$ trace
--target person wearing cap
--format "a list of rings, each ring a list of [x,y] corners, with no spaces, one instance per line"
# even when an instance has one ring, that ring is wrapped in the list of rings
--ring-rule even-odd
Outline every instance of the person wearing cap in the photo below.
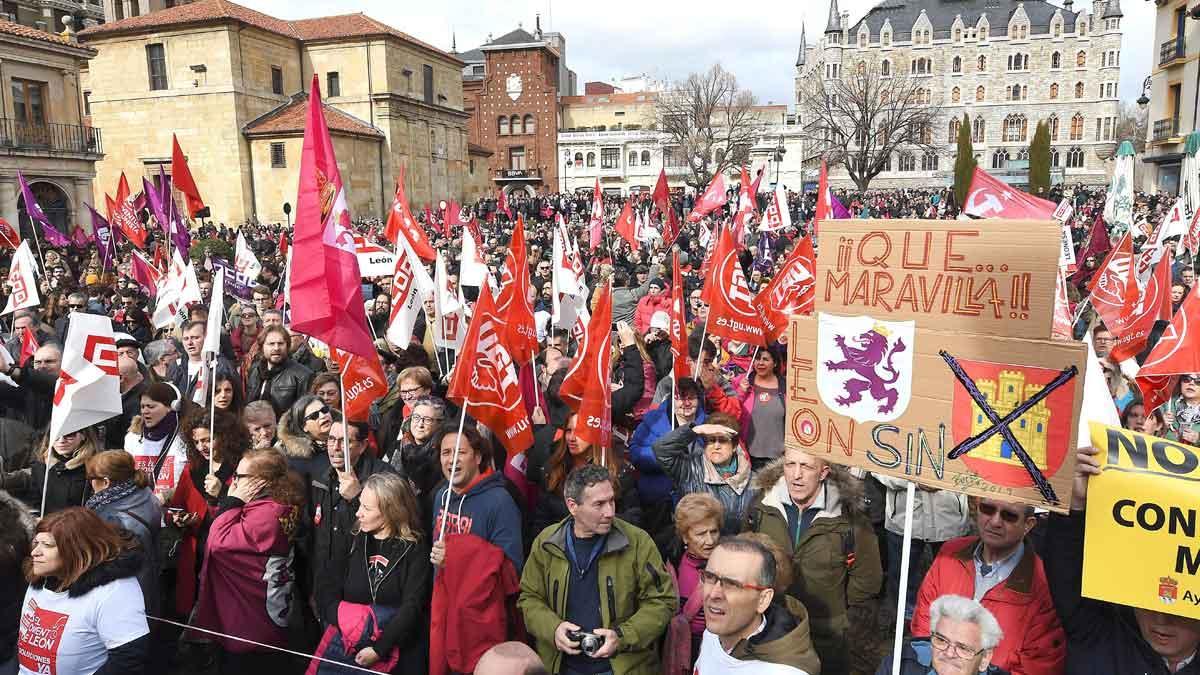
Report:
[[[671,477],[675,494],[679,496],[695,492],[709,493],[721,502],[726,511],[721,534],[735,534],[739,532],[758,493],[753,483],[750,457],[739,439],[739,424],[736,418],[726,413],[713,413],[702,423],[682,424],[653,443],[652,449],[664,473]]]
[[[669,312],[660,310],[655,312],[651,318],[649,330],[644,334],[644,342],[654,369],[654,384],[671,373],[673,363],[670,339],[671,320]]]
[[[140,414],[132,419],[124,440],[124,450],[133,456],[137,467],[148,475],[153,489],[163,502],[169,500],[183,473],[187,460],[186,442],[180,434],[181,410],[190,403],[183,399],[177,387],[167,382],[155,382],[146,387],[140,399]]]
[[[655,313],[660,311],[670,312],[671,302],[670,285],[660,278],[654,277],[648,281],[648,294],[639,300],[634,316],[634,329],[641,334],[645,334],[650,328],[650,323]]]

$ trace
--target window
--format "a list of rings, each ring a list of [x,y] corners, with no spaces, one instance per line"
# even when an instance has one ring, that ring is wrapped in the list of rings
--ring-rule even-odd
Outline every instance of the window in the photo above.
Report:
[[[509,168],[513,170],[524,170],[526,167],[526,156],[524,146],[517,146],[509,148]]]
[[[960,103],[961,93],[959,87],[954,87],[951,92],[951,103]]]
[[[921,57],[913,60],[910,65],[910,74],[915,75],[926,75],[931,74],[932,70],[931,65],[931,59],[927,57]]]
[[[1050,156],[1050,163],[1052,168],[1059,168],[1061,164],[1061,157],[1059,151],[1056,149],[1052,149]]]
[[[1083,140],[1084,126],[1084,119],[1081,114],[1077,113],[1072,119],[1071,123],[1069,140]]]
[[[627,166],[637,166],[638,162],[638,153],[635,151],[629,151],[627,161]]]
[[[1027,100],[1027,86],[1017,85],[1012,85],[1006,88],[1006,99],[1012,101]]]
[[[1011,114],[1004,119],[1002,133],[1003,142],[1021,142],[1026,141],[1027,137],[1028,123],[1027,119],[1024,115],[1016,114]]]
[[[961,28],[955,28],[953,32],[953,38],[956,43],[962,41],[963,36],[963,32]]]
[[[514,135],[519,135],[523,133],[522,127],[521,120],[517,115],[511,115],[510,121],[511,133]]]
[[[574,164],[577,169],[583,166],[584,159],[583,158],[583,153],[577,152],[574,156]]]
[[[271,88],[273,93],[277,95],[283,95],[283,72],[281,68],[276,66],[271,66]]]
[[[338,72],[327,72],[327,96],[332,97],[336,97],[340,96],[340,77]]]
[[[150,90],[167,90],[168,84],[165,57],[165,49],[162,43],[145,45],[149,80],[149,84]]]
[[[1018,152],[1017,157],[1017,161],[1029,161],[1029,152],[1028,148],[1023,148]]]
[[[503,136],[509,135],[510,131],[509,123],[509,119],[506,117],[500,117],[498,123],[498,135]]]
[[[950,120],[948,132],[948,143],[952,144],[956,142],[961,126],[961,120],[956,117]]]
[[[1108,141],[1113,139],[1113,122],[1114,118],[1111,117],[1103,118],[1103,131],[1102,138],[1098,134],[1098,140],[1103,140]]]
[[[1008,55],[1008,71],[1023,71],[1028,70],[1029,56],[1028,54],[1017,53]]]
[[[1049,94],[1049,99],[1054,100],[1058,99],[1059,93],[1059,86],[1056,82],[1050,85]]]
[[[526,114],[523,119],[524,133],[529,134],[536,134],[536,118],[531,114]]]
[[[891,43],[891,31],[884,31],[881,35],[881,40],[884,46],[889,46]]]
[[[663,151],[663,162],[665,167],[682,167],[687,165],[682,154],[677,147],[666,147]]]
[[[987,69],[987,59],[985,55],[980,55],[977,60],[977,71],[981,72],[985,72]]]
[[[42,82],[13,78],[12,83],[13,105],[17,121],[26,124],[43,125],[47,123],[45,103],[46,83]]]
[[[930,90],[922,88],[915,89],[914,95],[915,103],[919,105],[928,105],[931,99]]]
[[[92,93],[89,91],[84,91],[83,95],[84,115],[91,115],[90,94]]]
[[[1056,37],[1061,37],[1062,33],[1062,26],[1061,22],[1055,22],[1052,27],[1053,37],[1058,38]]]
[[[861,48],[866,48],[868,41],[868,35],[864,32],[860,32],[858,35],[858,46]]]
[[[916,134],[920,142],[927,145],[931,145],[933,141],[932,134],[932,126],[927,122],[918,125]]]
[[[1074,91],[1074,96],[1076,99],[1080,99],[1084,97],[1084,86],[1082,82],[1078,82],[1075,86]]]
[[[1062,62],[1062,57],[1061,53],[1056,51],[1051,56],[1051,69],[1060,69]]]
[[[1077,53],[1076,62],[1076,67],[1081,68],[1086,67],[1087,57],[1086,52],[1081,50]]]
[[[977,102],[981,102],[985,100],[986,96],[986,91],[984,86],[981,85],[977,87],[975,99]]]
[[[645,166],[649,166],[651,163],[651,154],[649,150],[643,150],[641,153],[641,165]]]
[[[886,59],[882,61],[880,69],[881,75],[883,77],[891,77],[891,61]]]
[[[951,69],[952,73],[962,73],[962,60],[960,56],[955,56],[952,61]]]
[[[840,77],[840,64],[836,63],[826,64],[826,79],[836,79]]]
[[[270,152],[271,168],[286,168],[286,163],[285,144],[281,142],[275,142],[270,144]]]
[[[977,117],[973,122],[972,143],[981,143],[985,141],[986,137],[986,121],[981,117]]]
[[[998,149],[992,154],[991,169],[1005,169],[1009,160],[1009,155],[1007,151],[1003,149]]]
[[[922,155],[921,162],[921,171],[938,171],[939,157],[936,153],[926,153]]]
[[[1066,161],[1066,168],[1084,168],[1085,153],[1079,147],[1073,147],[1067,152]]]
[[[586,158],[586,167],[595,167],[596,161],[596,156],[594,152],[588,152]]]
[[[1057,141],[1059,132],[1059,120],[1057,115],[1052,115],[1048,121],[1048,130],[1051,141]]]
[[[916,170],[916,160],[914,154],[907,152],[899,154],[898,167],[898,171],[903,172],[911,172]]]
[[[426,104],[434,104],[434,78],[433,69],[431,65],[426,64],[422,66],[423,84],[423,99]]]

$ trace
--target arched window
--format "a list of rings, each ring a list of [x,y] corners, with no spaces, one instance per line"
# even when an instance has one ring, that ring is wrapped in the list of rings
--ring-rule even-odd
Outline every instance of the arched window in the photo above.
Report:
[[[858,46],[861,48],[866,48],[868,41],[868,35],[864,32],[860,32],[858,35]]]
[[[1059,86],[1056,82],[1050,85],[1049,97],[1052,101],[1058,99],[1059,93]]]
[[[986,137],[986,121],[980,116],[973,121],[972,143],[981,143],[985,141]]]
[[[1081,50],[1077,53],[1076,62],[1076,66],[1081,68],[1086,66],[1087,58],[1086,51]]]
[[[1050,155],[1050,164],[1052,168],[1059,168],[1061,163],[1061,157],[1059,152],[1057,148],[1052,148]]]
[[[1074,96],[1076,99],[1080,99],[1084,97],[1084,85],[1081,81],[1075,84]]]
[[[886,59],[881,62],[880,72],[882,77],[891,77],[891,61]]]
[[[651,161],[651,154],[649,150],[643,150],[641,153],[641,163],[644,167],[650,165]]]
[[[1055,22],[1052,28],[1053,37],[1060,37],[1062,34],[1062,26],[1061,22]]]
[[[1059,132],[1059,118],[1055,115],[1051,115],[1048,121],[1048,130],[1051,141],[1057,141]]]
[[[955,117],[950,120],[948,134],[948,143],[952,144],[956,142],[961,126],[961,119]]]
[[[1006,167],[1009,160],[1009,155],[1007,151],[1003,149],[997,149],[992,155],[991,169],[1002,169]]]
[[[638,163],[638,153],[635,151],[630,151],[628,155],[627,166],[636,166]]]
[[[1019,161],[1029,161],[1029,152],[1028,148],[1024,148],[1018,152],[1017,159]]]
[[[962,60],[960,56],[955,56],[952,60],[952,73],[962,73]]]
[[[498,122],[498,134],[502,136],[510,134],[509,119],[506,117],[501,117]]]
[[[522,129],[522,125],[520,119],[516,114],[510,117],[511,133],[514,135],[519,135],[523,133]]]
[[[939,157],[936,153],[926,153],[922,155],[921,164],[921,171],[938,171]]]
[[[1067,152],[1066,159],[1066,168],[1084,168],[1085,153],[1078,147],[1073,147]]]
[[[575,167],[579,168],[583,166],[584,160],[582,152],[577,152],[574,156],[574,163]]]
[[[954,103],[959,103],[961,96],[960,90],[958,87],[954,87],[951,92],[951,101]]]
[[[596,156],[594,152],[588,152],[586,158],[586,163],[587,167],[595,167],[596,161]]]
[[[908,152],[904,152],[899,155],[898,168],[899,172],[910,172],[916,170],[916,160],[914,155]]]
[[[536,120],[534,116],[530,114],[524,115],[524,133],[528,134],[532,134],[536,133]]]
[[[1056,51],[1052,53],[1051,58],[1051,69],[1057,69],[1061,68],[1062,58],[1061,53]]]
[[[1028,123],[1025,115],[1017,114],[1011,114],[1005,118],[1003,124],[1002,137],[1004,142],[1022,142],[1026,140],[1027,136]]]
[[[985,100],[986,96],[986,91],[984,86],[981,85],[977,87],[975,99],[977,102],[981,102]]]
[[[1083,140],[1084,128],[1084,119],[1082,114],[1077,113],[1071,120],[1070,134],[1069,139],[1072,140]]]
[[[891,45],[891,32],[888,30],[886,30],[881,33],[881,41],[883,45]]]
[[[985,55],[980,55],[977,60],[977,69],[980,73],[986,71],[987,67],[987,59]]]

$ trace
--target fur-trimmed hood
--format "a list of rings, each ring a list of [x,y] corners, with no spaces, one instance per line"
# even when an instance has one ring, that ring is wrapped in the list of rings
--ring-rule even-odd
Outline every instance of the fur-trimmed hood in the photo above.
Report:
[[[5,490],[0,489],[0,511],[12,511],[12,517],[24,530],[28,538],[32,538],[36,523],[28,506]]]
[[[67,592],[70,597],[80,597],[91,591],[104,585],[125,578],[136,578],[143,565],[144,557],[140,545],[134,544],[134,548],[128,548],[119,553],[114,559],[98,564],[82,574],[76,582],[69,587]],[[32,585],[41,588],[44,584],[44,580]]]
[[[864,490],[860,481],[852,476],[845,466],[829,463],[830,472],[825,482],[827,494],[827,508],[817,517],[843,515],[850,517],[860,517],[865,515],[864,504]],[[760,470],[754,478],[755,486],[761,496],[762,503],[766,506],[775,505],[785,497],[787,489],[784,483],[784,459],[782,455]],[[829,497],[836,497],[836,509],[832,508]]]
[[[295,434],[289,430],[290,411],[285,411],[279,418],[276,434],[277,442],[276,447],[280,449],[286,457],[293,459],[310,459],[318,454],[311,439],[305,434]]]

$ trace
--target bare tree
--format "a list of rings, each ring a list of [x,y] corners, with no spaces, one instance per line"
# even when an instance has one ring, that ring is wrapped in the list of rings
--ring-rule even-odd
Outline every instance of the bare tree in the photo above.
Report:
[[[1117,142],[1128,140],[1132,143],[1137,153],[1143,152],[1145,148],[1148,129],[1148,108],[1143,108],[1132,103],[1124,103],[1120,109],[1115,135]]]
[[[842,165],[859,190],[866,190],[872,179],[887,168],[893,156],[900,155],[896,160],[919,161],[921,155],[938,151],[932,139],[940,131],[941,111],[932,103],[931,78],[912,78],[902,72],[883,71],[879,64],[860,62],[849,71],[827,70],[824,63],[818,64],[811,76],[802,80],[799,96],[801,117],[811,155],[822,155],[830,165]],[[910,160],[904,153],[912,153]]]
[[[736,77],[718,63],[703,73],[691,73],[685,81],[673,83],[658,97],[655,112],[655,125],[667,135],[667,152],[674,154],[674,161],[685,162],[691,172],[686,183],[696,189],[702,189],[719,170],[748,163],[750,150],[764,128],[754,112],[755,98],[749,90],[739,89]]]

